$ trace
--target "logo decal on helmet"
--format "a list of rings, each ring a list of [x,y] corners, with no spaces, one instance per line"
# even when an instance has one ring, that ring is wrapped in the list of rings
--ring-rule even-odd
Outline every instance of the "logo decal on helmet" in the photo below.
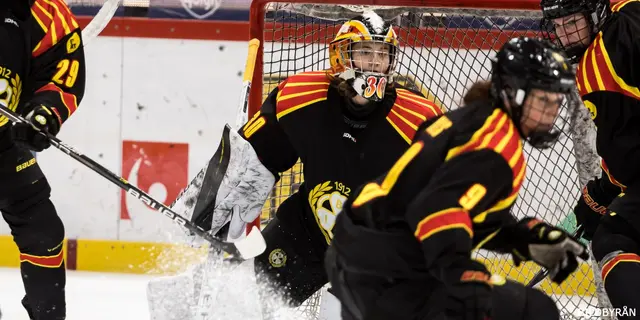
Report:
[[[387,82],[386,77],[379,77],[369,75],[366,80],[367,86],[362,95],[364,97],[368,99],[376,95],[376,98],[381,100],[383,97]]]

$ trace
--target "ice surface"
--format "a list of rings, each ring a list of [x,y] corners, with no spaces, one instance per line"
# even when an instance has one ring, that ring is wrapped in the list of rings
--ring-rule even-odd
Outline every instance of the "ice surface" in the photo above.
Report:
[[[147,282],[156,276],[142,275],[133,275],[76,271],[67,271],[67,320],[82,320],[86,319],[99,320],[127,320],[150,319],[146,296],[146,288]],[[221,317],[226,320],[243,320],[260,319],[259,306],[255,292],[245,292],[247,286],[251,287],[252,277],[244,277],[245,270],[240,268],[237,273],[221,281],[227,283],[224,287],[222,296],[218,295],[215,300],[218,305],[222,303],[226,304],[227,308],[212,308],[212,315],[216,318]],[[20,273],[18,269],[10,268],[0,268],[0,307],[3,315],[2,320],[29,320],[27,315],[20,303],[24,291],[20,278]],[[568,299],[576,302],[577,310],[566,310],[575,314],[588,307],[579,297],[561,296],[559,303],[566,305]],[[288,312],[279,313],[281,319],[303,319],[300,314],[295,315]],[[573,318],[565,315],[565,319],[587,319],[579,316]],[[230,278],[241,277],[245,280],[235,281]]]
[[[136,319],[150,319],[146,300],[146,284],[152,276],[142,275],[130,275],[110,273],[100,273],[77,271],[67,271],[67,320],[74,320],[79,319],[108,320],[119,319],[123,320]],[[19,269],[15,268],[0,268],[0,307],[3,315],[2,320],[30,320],[20,302],[24,294],[24,290]]]
[[[67,320],[74,320],[129,320],[150,319],[148,308],[146,288],[148,281],[159,276],[75,271],[67,271]],[[210,311],[210,319],[241,320],[261,319],[261,311],[256,288],[252,264],[247,264],[228,272],[215,275],[212,284],[216,289],[213,293],[214,298]],[[24,294],[24,289],[22,284],[19,268],[0,268],[0,309],[2,313],[2,320],[30,320],[20,302]],[[281,320],[305,320],[299,311],[282,307],[281,301],[274,299],[272,306],[278,305],[277,318]]]

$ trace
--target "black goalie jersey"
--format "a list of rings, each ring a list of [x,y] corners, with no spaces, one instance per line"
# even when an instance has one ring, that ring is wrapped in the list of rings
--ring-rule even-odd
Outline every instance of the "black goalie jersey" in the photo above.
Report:
[[[628,185],[640,178],[640,19],[640,0],[625,0],[612,6],[612,14],[584,55],[579,64],[576,72],[578,89],[585,105],[589,110],[597,128],[597,150],[602,159],[602,167],[612,183],[624,189]]]
[[[288,170],[300,159],[304,167],[304,182],[297,193],[289,198],[302,197],[304,205],[297,214],[303,215],[310,235],[317,240],[317,245],[325,248],[333,236],[332,231],[337,213],[341,211],[343,205],[353,193],[355,187],[385,172],[409,146],[419,125],[426,120],[442,113],[439,107],[430,101],[408,90],[400,88],[394,89],[368,118],[366,128],[354,131],[345,121],[342,110],[345,100],[331,84],[325,71],[301,73],[290,77],[281,83],[269,95],[258,113],[242,128],[241,133],[252,145],[263,164],[276,174]]]

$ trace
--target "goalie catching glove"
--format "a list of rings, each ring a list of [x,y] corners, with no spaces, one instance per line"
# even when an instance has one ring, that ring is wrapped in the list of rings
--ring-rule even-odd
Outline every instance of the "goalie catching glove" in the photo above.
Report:
[[[16,123],[12,126],[11,133],[13,141],[18,145],[33,151],[40,152],[50,147],[50,140],[44,135],[40,134],[40,132],[47,132],[55,137],[58,133],[61,125],[61,119],[54,108],[49,108],[43,105],[38,105],[29,112],[25,118],[28,122]]]
[[[519,266],[521,262],[531,260],[548,270],[551,280],[559,284],[563,282],[578,266],[577,256],[584,260],[589,258],[586,246],[563,230],[550,225],[542,221],[532,218],[525,218],[518,222],[513,230],[517,245],[512,249],[515,265]]]
[[[228,125],[224,128],[221,141],[216,152],[209,162],[190,183],[171,206],[172,210],[183,215],[200,227],[218,237],[223,237],[222,230],[227,230],[226,241],[236,241],[245,235],[246,225],[259,217],[262,208],[276,181],[275,175],[260,162],[251,144],[234,131]]]

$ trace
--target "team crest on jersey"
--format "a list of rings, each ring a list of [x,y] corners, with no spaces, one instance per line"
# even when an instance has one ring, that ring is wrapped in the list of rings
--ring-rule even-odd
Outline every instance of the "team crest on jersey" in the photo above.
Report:
[[[183,7],[189,14],[198,19],[204,19],[214,14],[220,6],[222,0],[180,0]]]
[[[0,101],[4,101],[6,105],[11,111],[16,111],[19,103],[22,89],[22,82],[20,76],[16,73],[12,72],[10,69],[0,66]],[[8,123],[9,119],[4,116],[0,116],[0,127]]]
[[[283,249],[278,248],[273,250],[272,250],[270,254],[269,255],[269,262],[273,267],[278,268],[282,267],[286,264],[287,258],[287,256]]]
[[[597,115],[597,109],[595,105],[591,101],[585,100],[583,102],[585,106],[588,110],[590,114],[591,119],[594,120],[596,119]]]
[[[314,187],[309,194],[309,203],[312,209],[317,222],[326,239],[328,244],[333,237],[332,230],[334,226],[337,215],[341,212],[346,201],[351,191],[351,189],[341,182],[335,181],[327,181]]]

